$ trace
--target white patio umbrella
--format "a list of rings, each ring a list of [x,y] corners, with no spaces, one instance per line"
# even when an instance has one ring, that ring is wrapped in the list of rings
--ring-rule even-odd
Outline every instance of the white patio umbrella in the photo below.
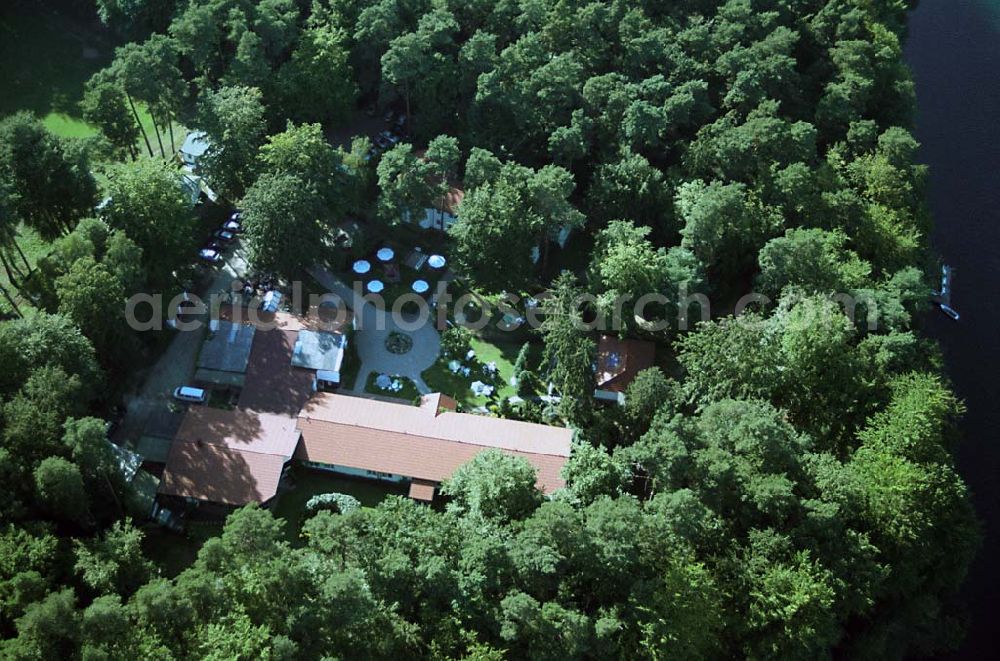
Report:
[[[377,251],[376,255],[379,260],[383,262],[387,262],[391,261],[394,257],[394,252],[391,248],[387,247],[383,247]]]
[[[446,265],[447,261],[442,255],[434,254],[436,255],[431,255],[428,259],[428,264],[433,268],[438,269],[442,268]]]
[[[412,283],[411,287],[413,291],[419,294],[426,293],[429,289],[429,284],[426,280],[418,279]]]
[[[354,273],[359,274],[363,274],[368,273],[371,269],[371,264],[366,260],[358,260],[354,262],[352,269]]]
[[[374,293],[378,293],[384,291],[384,284],[379,280],[372,280],[367,283],[367,288],[369,292]]]

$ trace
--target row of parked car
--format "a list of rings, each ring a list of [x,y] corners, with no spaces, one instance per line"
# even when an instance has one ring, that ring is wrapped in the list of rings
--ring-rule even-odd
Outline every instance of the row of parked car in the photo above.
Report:
[[[227,246],[231,243],[242,230],[242,211],[234,210],[220,228],[213,232],[207,244],[199,250],[199,258],[204,262],[214,264],[222,261],[222,254]]]
[[[396,145],[405,137],[406,131],[406,117],[401,114],[397,115],[394,111],[390,110],[384,114],[384,119],[389,128],[382,131],[373,138],[373,145],[368,154],[369,159],[376,158],[389,149]]]

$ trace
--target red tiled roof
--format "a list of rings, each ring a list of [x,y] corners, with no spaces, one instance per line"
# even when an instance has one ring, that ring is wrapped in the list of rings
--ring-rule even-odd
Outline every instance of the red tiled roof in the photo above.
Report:
[[[438,483],[451,476],[456,469],[489,448],[497,448],[514,455],[526,458],[537,470],[537,486],[547,493],[565,485],[559,474],[570,453],[572,431],[568,429],[482,416],[438,410],[439,400],[428,395],[420,407],[324,393],[313,398],[298,418],[303,440],[296,455],[298,459],[393,474]]]
[[[245,385],[240,395],[239,406],[255,410],[293,416],[297,415],[312,394],[314,371],[292,367],[291,362],[298,331],[280,330],[261,331],[257,330],[252,348],[245,379]]]
[[[286,460],[281,456],[235,450],[222,446],[175,440],[171,447],[159,490],[161,494],[196,498],[200,500],[231,505],[242,505],[252,502],[264,503],[276,494],[282,470]]]
[[[436,487],[436,483],[417,479],[411,480],[408,496],[413,499],[429,502],[433,501]]]
[[[223,446],[228,448],[289,457],[293,454],[299,438],[296,417],[259,412],[248,409],[225,410],[204,406],[193,406],[187,411],[174,440],[198,442],[210,445]]]
[[[457,401],[451,397],[440,393],[433,393],[422,396],[421,400],[421,407],[428,407],[436,413],[446,411],[457,412],[458,405]]]
[[[284,464],[294,453],[299,437],[295,418],[246,410],[229,411],[204,407],[192,407],[186,414],[169,451],[159,493],[239,506],[249,502],[265,502],[276,494]]]
[[[443,196],[435,201],[435,208],[448,213],[454,216],[458,216],[458,208],[464,198],[464,190],[457,185],[452,184]]]
[[[442,197],[436,199],[433,204],[434,208],[448,213],[457,217],[457,211],[460,204],[464,198],[464,185],[459,181],[453,179],[448,182],[448,189]],[[426,150],[421,149],[414,152],[414,154],[417,158],[424,159],[426,155]],[[440,177],[434,176],[427,181],[433,185],[437,185],[440,181]]]
[[[632,339],[624,340],[608,335],[601,335],[598,347],[596,383],[598,389],[614,392],[624,392],[639,372],[654,365],[655,355],[655,343]]]
[[[219,306],[218,317],[221,321],[236,322],[256,326],[259,331],[275,330],[296,332],[305,330],[340,333],[353,322],[353,316],[347,308],[342,306],[335,308],[330,305],[312,306],[304,316],[283,311],[271,313],[256,309],[228,304],[224,304]]]

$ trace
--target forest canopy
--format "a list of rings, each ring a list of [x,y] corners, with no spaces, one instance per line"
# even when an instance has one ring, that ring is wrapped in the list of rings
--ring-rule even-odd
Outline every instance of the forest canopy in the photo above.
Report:
[[[957,593],[979,538],[969,496],[952,457],[963,407],[942,375],[940,352],[915,326],[939,269],[929,249],[924,167],[916,162],[914,85],[902,58],[908,0],[96,0],[97,14],[123,43],[87,85],[82,109],[117,160],[98,180],[113,200],[100,221],[90,218],[99,190],[85,148],[51,134],[27,112],[0,119],[0,252],[7,275],[40,309],[0,324],[0,478],[0,655],[11,658],[538,658],[898,658],[938,654],[961,641],[963,618]],[[499,452],[479,454],[441,487],[448,505],[436,509],[393,496],[377,507],[315,506],[294,545],[273,513],[253,505],[235,511],[188,568],[170,577],[144,555],[143,533],[104,439],[102,386],[118,380],[138,339],[120,322],[118,304],[144,285],[171,286],[171,271],[194,242],[177,170],[160,162],[180,122],[208,132],[205,173],[221,193],[245,208],[247,253],[262,267],[293,278],[315,263],[321,238],[349,214],[381,228],[434,203],[451,181],[463,180],[465,195],[447,240],[464,279],[483,296],[548,291],[535,350],[518,358],[518,379],[549,383],[558,401],[499,414],[570,424],[577,432],[564,489],[543,498],[528,462]],[[622,335],[655,341],[670,361],[638,375],[618,408],[593,403],[595,342],[576,322],[619,296],[665,293],[666,303],[625,324]],[[372,162],[365,139],[339,149],[326,138],[369,105],[405,112],[411,135]],[[712,296],[713,318],[685,329],[648,332],[646,322],[677,317],[680,287]],[[19,226],[54,241],[53,255],[33,268],[19,260]],[[754,289],[769,298],[740,317],[728,314],[737,298]],[[832,293],[865,299],[864,314],[848,317]],[[574,264],[557,244],[564,227],[584,253]],[[593,295],[591,310],[572,303],[579,294]]]

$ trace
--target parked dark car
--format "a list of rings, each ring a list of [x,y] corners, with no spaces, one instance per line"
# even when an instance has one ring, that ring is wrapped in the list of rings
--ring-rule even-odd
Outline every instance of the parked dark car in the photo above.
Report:
[[[220,250],[206,246],[199,251],[199,259],[206,263],[215,264],[221,262],[223,258]]]
[[[230,242],[235,238],[235,234],[231,231],[223,229],[214,231],[212,235],[216,240],[220,240],[224,242]]]
[[[392,132],[387,130],[380,133],[377,139],[382,138],[389,146],[393,146],[399,142],[400,142],[401,138]]]

